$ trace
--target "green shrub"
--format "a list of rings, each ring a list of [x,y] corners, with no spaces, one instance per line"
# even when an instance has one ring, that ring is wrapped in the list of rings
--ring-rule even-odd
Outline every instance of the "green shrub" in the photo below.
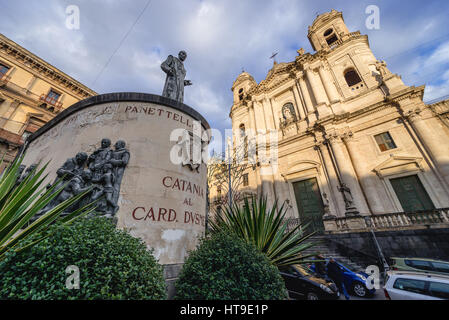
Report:
[[[277,201],[269,208],[266,197],[257,198],[252,196],[250,203],[248,198],[245,198],[243,204],[235,203],[231,206],[227,206],[224,211],[218,212],[214,219],[210,221],[211,229],[211,233],[224,232],[232,234],[250,244],[253,244],[258,250],[266,255],[271,262],[278,267],[299,264],[311,263],[316,262],[308,258],[315,257],[317,253],[305,254],[306,250],[316,245],[314,242],[307,241],[315,234],[313,233],[305,235],[306,226],[297,225],[292,231],[287,231],[289,223],[285,220],[287,209],[283,204],[278,210]]]
[[[175,299],[184,300],[280,300],[286,298],[286,290],[284,282],[277,268],[269,262],[265,255],[257,251],[255,247],[246,243],[239,238],[230,236],[224,233],[213,234],[210,238],[202,239],[197,249],[191,253],[184,265],[176,285],[177,292]]]
[[[83,218],[68,226],[57,226],[54,234],[36,245],[20,253],[9,252],[5,260],[0,262],[0,299],[59,299],[166,299],[166,294],[162,268],[150,252],[146,248],[142,241],[134,238],[124,231],[116,230],[113,224],[105,218],[99,218],[87,219]],[[66,268],[73,265],[80,269],[80,290],[70,290],[66,288],[66,279],[71,275],[66,273]]]

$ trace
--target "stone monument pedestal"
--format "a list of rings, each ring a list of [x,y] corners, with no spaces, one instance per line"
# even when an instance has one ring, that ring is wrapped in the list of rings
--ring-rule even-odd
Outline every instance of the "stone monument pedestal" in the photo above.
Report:
[[[183,263],[189,251],[195,249],[198,238],[205,233],[207,169],[205,164],[192,165],[183,158],[184,162],[172,161],[180,153],[179,142],[199,132],[205,147],[210,139],[208,123],[198,112],[184,104],[161,96],[139,93],[113,93],[96,96],[79,102],[65,110],[39,130],[26,141],[24,164],[28,166],[39,162],[44,163],[50,162],[47,169],[49,175],[47,183],[53,183],[57,172],[69,159],[73,159],[77,153],[86,153],[89,157],[81,171],[89,171],[92,176],[98,176],[85,183],[98,185],[96,193],[110,194],[110,198],[116,202],[117,209],[113,216],[117,221],[118,228],[127,230],[134,236],[143,240],[149,249],[154,249],[154,255],[162,265],[177,265]],[[114,144],[120,140],[126,143],[125,149],[129,154],[129,161],[123,166],[108,159],[122,156],[113,153],[118,151]],[[120,170],[121,175],[120,188],[110,186],[116,185]],[[105,138],[109,139],[112,145],[102,142]]]

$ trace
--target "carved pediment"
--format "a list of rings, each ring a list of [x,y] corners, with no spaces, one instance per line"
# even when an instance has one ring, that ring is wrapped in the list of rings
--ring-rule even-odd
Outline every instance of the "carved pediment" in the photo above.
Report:
[[[321,165],[320,163],[315,161],[309,160],[301,160],[303,161],[298,161],[293,163],[290,167],[285,176],[288,178],[292,175],[310,170],[311,171],[318,172]]]
[[[423,158],[411,157],[397,156],[391,155],[389,159],[383,162],[373,169],[373,173],[374,172],[381,178],[391,175],[398,174],[409,171],[414,171],[419,170],[424,171],[422,164]]]

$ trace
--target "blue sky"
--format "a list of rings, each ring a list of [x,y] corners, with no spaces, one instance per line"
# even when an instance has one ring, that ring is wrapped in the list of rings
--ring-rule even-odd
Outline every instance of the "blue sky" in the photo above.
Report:
[[[161,94],[165,78],[159,66],[168,54],[177,54],[182,48],[188,52],[186,64],[189,79],[194,82],[194,86],[187,88],[185,102],[202,113],[213,127],[222,130],[230,127],[229,113],[232,102],[231,85],[243,68],[259,82],[264,79],[273,62],[269,58],[273,52],[279,52],[277,60],[282,63],[294,60],[297,50],[302,47],[309,52],[313,51],[307,38],[307,29],[318,13],[323,13],[334,9],[342,11],[349,29],[369,35],[370,45],[377,58],[386,61],[391,71],[401,75],[407,85],[427,85],[425,100],[430,100],[449,94],[449,0],[406,1],[388,0],[383,1],[313,0],[225,0],[221,1],[203,0],[152,0],[149,6],[105,69],[108,60],[146,5],[148,0],[0,0],[0,32],[99,93],[119,91],[134,91]],[[368,30],[365,25],[367,6],[375,4],[380,8],[380,30]],[[70,5],[77,5],[80,9],[80,30],[70,30],[66,28],[66,8]]]

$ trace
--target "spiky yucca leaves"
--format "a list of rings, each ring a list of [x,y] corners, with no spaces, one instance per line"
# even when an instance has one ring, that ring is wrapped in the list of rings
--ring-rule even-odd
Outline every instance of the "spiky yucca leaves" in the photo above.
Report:
[[[30,223],[31,219],[53,199],[59,195],[66,185],[56,189],[57,184],[47,190],[45,186],[42,185],[47,176],[44,173],[47,167],[48,163],[40,169],[37,166],[26,179],[16,186],[16,182],[19,175],[19,169],[24,156],[17,158],[11,166],[5,169],[0,178],[0,260],[4,259],[6,252],[12,250],[18,252],[41,241],[46,237],[45,232],[51,224],[57,221],[62,223],[69,224],[82,215],[88,214],[95,209],[95,205],[91,204],[85,206],[64,217],[60,217],[65,210],[85,196],[89,190],[71,198],[61,203],[54,208],[47,212],[34,222]],[[26,241],[32,239],[32,241]]]
[[[276,202],[272,208],[268,208],[266,198],[257,199],[253,197],[250,204],[247,197],[244,201],[243,207],[235,204],[231,207],[226,207],[221,213],[217,213],[216,217],[210,221],[211,228],[211,232],[215,233],[223,231],[228,233],[233,234],[254,245],[269,258],[272,263],[278,267],[299,264],[312,263],[317,261],[307,260],[317,254],[304,255],[304,251],[316,245],[314,242],[305,242],[316,233],[305,235],[305,231],[307,227],[298,226],[291,231],[287,231],[287,223],[284,219],[286,214],[286,210],[283,204],[279,210]]]

